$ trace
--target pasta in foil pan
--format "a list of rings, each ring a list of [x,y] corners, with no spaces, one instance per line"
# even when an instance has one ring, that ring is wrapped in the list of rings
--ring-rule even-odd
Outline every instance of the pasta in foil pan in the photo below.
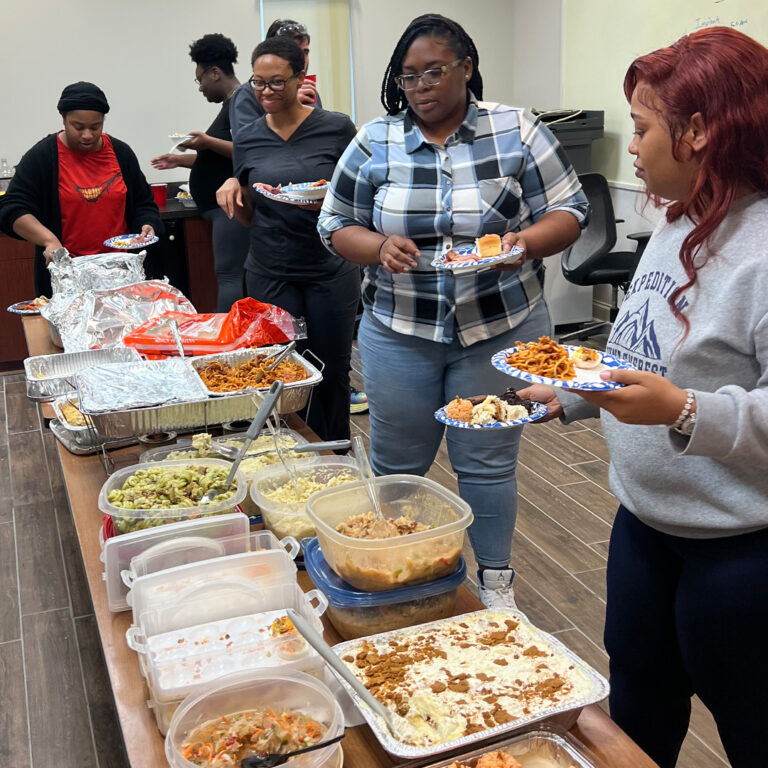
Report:
[[[156,406],[171,403],[207,399],[207,392],[190,366],[183,360],[171,359],[160,361],[145,361],[137,363],[117,363],[90,367],[78,372],[75,380],[81,411],[88,414],[122,411],[130,409]]]
[[[164,281],[155,280],[138,282],[106,290],[95,290],[70,295],[56,294],[46,308],[44,317],[57,327],[64,347],[67,352],[85,351],[90,349],[122,346],[124,335],[142,324],[169,311],[194,312],[194,307],[180,291]]]

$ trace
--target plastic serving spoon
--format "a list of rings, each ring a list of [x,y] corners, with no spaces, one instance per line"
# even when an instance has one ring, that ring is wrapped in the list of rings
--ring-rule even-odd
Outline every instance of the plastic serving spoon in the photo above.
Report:
[[[263,427],[282,393],[283,387],[283,381],[277,380],[271,385],[247,431],[238,455],[234,461],[223,487],[211,489],[202,497],[200,504],[206,504],[214,502],[218,496],[229,489],[234,479],[237,470],[248,449]]]
[[[361,478],[365,481],[367,493],[373,509],[376,522],[373,529],[375,533],[377,530],[377,523],[383,523],[384,518],[375,484],[374,476],[361,437],[358,435],[353,438],[353,450]],[[382,537],[386,536],[386,531],[381,531]]]
[[[285,764],[291,757],[315,750],[320,749],[338,742],[344,738],[345,734],[343,733],[332,739],[307,747],[286,753],[267,753],[244,758],[241,762],[242,768],[273,768]]]
[[[366,705],[377,715],[383,719],[394,737],[398,738],[398,731],[391,712],[386,709],[363,685],[359,680],[346,666],[333,651],[332,649],[308,622],[293,609],[287,609],[287,614],[297,630],[304,638],[335,672],[340,677],[349,685]]]

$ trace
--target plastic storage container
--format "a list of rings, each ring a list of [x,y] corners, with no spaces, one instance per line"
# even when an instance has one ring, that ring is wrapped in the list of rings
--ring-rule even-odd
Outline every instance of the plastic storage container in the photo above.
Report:
[[[459,559],[458,568],[454,573],[428,583],[375,592],[367,592],[356,589],[342,580],[329,566],[323,555],[316,538],[302,541],[305,566],[310,579],[328,600],[327,616],[341,636],[345,640],[401,628],[449,617],[454,614],[457,590],[466,578],[466,568],[463,558]]]
[[[293,493],[290,476],[282,465],[274,465],[260,470],[254,474],[251,480],[250,491],[251,499],[261,512],[266,526],[279,537],[290,535],[300,539],[315,535],[314,524],[307,515],[307,501],[280,501],[266,495],[278,490],[285,490],[289,496]],[[290,465],[293,473],[303,491],[308,492],[313,488],[315,493],[330,483],[341,484],[354,481],[344,478],[351,477],[357,480],[360,476],[354,459],[346,456],[319,456],[298,461]]]
[[[151,528],[107,539],[102,545],[101,559],[104,564],[104,575],[109,609],[114,612],[130,609],[126,598],[129,588],[120,576],[122,572],[130,567],[132,559],[156,546],[176,539],[193,538],[199,543],[198,552],[202,552],[203,540],[228,539],[230,549],[235,549],[241,541],[244,552],[249,541],[249,524],[246,516],[238,512],[213,517],[189,520],[158,527]]]
[[[465,530],[474,520],[469,505],[459,497],[436,483],[423,477],[407,475],[392,475],[374,478],[384,515],[389,518],[404,516],[429,526],[429,530],[392,538],[358,539],[339,533],[335,528],[353,516],[373,511],[364,482],[359,482],[321,491],[313,495],[307,502],[307,513],[316,527],[319,544],[330,567],[345,581],[361,590],[378,591],[427,582],[455,572],[461,552]]]
[[[247,492],[247,484],[242,474],[238,470],[234,482],[234,495],[225,500],[195,506],[157,509],[132,509],[119,507],[108,501],[108,495],[112,490],[122,489],[128,479],[141,470],[155,469],[159,467],[172,468],[192,467],[198,469],[218,467],[224,470],[225,477],[231,467],[231,462],[218,459],[193,459],[161,462],[140,463],[117,471],[111,475],[102,487],[98,500],[98,507],[102,512],[111,516],[116,534],[122,534],[186,519],[193,519],[232,512],[243,500]]]
[[[309,716],[326,726],[325,741],[340,736],[344,728],[343,716],[329,689],[316,679],[299,673],[249,672],[225,677],[194,696],[190,697],[178,708],[171,721],[165,744],[166,756],[172,768],[195,768],[195,764],[182,757],[182,746],[185,740],[198,725],[225,715],[261,707],[296,710]],[[338,764],[338,743],[303,754],[290,761],[291,768],[335,768]]]
[[[175,701],[198,690],[203,685],[238,670],[274,667],[305,672],[322,677],[324,661],[295,630],[276,635],[271,628],[275,621],[286,619],[286,609],[291,608],[310,622],[318,632],[323,632],[320,617],[327,607],[325,597],[315,590],[305,593],[295,584],[278,584],[264,587],[234,579],[191,587],[171,604],[143,614],[139,625],[132,626],[125,635],[129,647],[141,655],[142,670],[152,686],[155,699],[162,703]]]

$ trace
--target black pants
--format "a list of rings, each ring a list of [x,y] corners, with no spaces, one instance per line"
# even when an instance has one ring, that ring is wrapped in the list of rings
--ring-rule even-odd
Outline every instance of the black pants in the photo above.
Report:
[[[247,269],[246,279],[249,296],[285,309],[295,317],[302,317],[306,319],[308,340],[299,344],[299,349],[308,347],[325,365],[322,383],[316,388],[306,420],[308,425],[324,440],[348,439],[350,435],[349,414],[349,373],[354,324],[360,293],[360,281],[358,269],[352,269],[333,277],[308,281],[290,281],[266,278]]]
[[[732,768],[749,768],[768,764],[765,745],[766,695],[768,688],[768,529],[749,534],[713,539],[689,539],[663,534],[647,526],[622,506],[618,511],[611,537],[607,572],[608,588],[605,645],[610,657],[611,692],[610,703],[611,717],[663,768],[673,768],[689,724],[692,694],[697,694],[712,713]]]

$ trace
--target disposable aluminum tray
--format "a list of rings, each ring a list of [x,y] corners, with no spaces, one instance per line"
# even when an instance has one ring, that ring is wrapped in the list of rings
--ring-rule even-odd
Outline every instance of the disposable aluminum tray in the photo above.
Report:
[[[308,373],[308,378],[297,382],[285,382],[282,394],[277,407],[280,414],[293,413],[304,408],[308,401],[311,390],[322,381],[322,375],[320,371],[299,353],[293,352],[287,359],[301,366]],[[255,357],[269,358],[279,352],[283,347],[278,345],[267,347],[243,349],[227,353],[221,353],[203,356],[189,360],[197,373],[208,364],[215,361],[234,366],[240,365]],[[252,387],[231,394],[266,391],[269,386],[256,388]],[[222,397],[222,393],[206,388],[210,395],[216,397]]]
[[[90,366],[121,362],[138,362],[141,358],[133,348],[117,347],[104,349],[36,356],[25,359],[24,364],[27,387],[27,394],[30,399],[41,401],[50,401],[58,396],[76,391],[74,376],[79,371]]]
[[[229,397],[210,398],[161,406],[102,413],[90,415],[97,432],[105,438],[114,439],[140,435],[171,431],[181,432],[237,420],[253,418],[260,403],[260,397],[246,394]]]
[[[93,430],[88,430],[77,432],[67,429],[56,419],[51,419],[49,427],[58,441],[71,453],[77,455],[91,455],[101,452],[106,441]],[[109,441],[105,448],[109,450],[138,443],[137,438],[132,436],[116,441]]]
[[[466,748],[476,743],[518,731],[534,723],[555,718],[572,724],[583,707],[600,701],[608,695],[609,690],[608,681],[557,639],[533,626],[524,614],[519,611],[492,610],[494,614],[508,614],[509,618],[526,625],[529,630],[539,635],[543,643],[547,643],[570,660],[574,668],[583,674],[591,683],[589,693],[564,705],[550,707],[538,713],[439,744],[416,746],[396,739],[390,732],[386,724],[365,705],[348,683],[339,677],[340,682],[362,713],[371,729],[385,750],[394,756],[415,760]],[[452,624],[488,611],[479,611],[446,619],[342,642],[332,648],[340,658],[347,654],[354,654],[365,640],[373,642],[397,642],[399,638],[416,633],[428,636],[432,630],[447,624]],[[565,718],[565,713],[570,713],[569,717]]]
[[[483,755],[500,750],[507,752],[525,768],[534,765],[541,768],[599,768],[603,765],[586,752],[586,748],[570,736],[545,729],[540,729],[498,742],[459,756],[453,756],[449,759],[430,764],[427,768],[448,768],[457,763],[475,768],[477,762]]]

